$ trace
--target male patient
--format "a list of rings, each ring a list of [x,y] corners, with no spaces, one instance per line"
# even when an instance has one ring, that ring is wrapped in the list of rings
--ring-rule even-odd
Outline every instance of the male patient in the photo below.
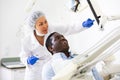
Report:
[[[46,63],[43,68],[42,75],[43,80],[52,80],[52,77],[56,75],[55,74],[59,71],[60,71],[60,69],[64,68],[64,66],[71,60],[68,60],[73,58],[73,57],[71,53],[69,51],[69,47],[68,42],[63,35],[60,34],[56,32],[52,32],[54,33],[51,33],[48,37],[46,41],[46,46],[49,52],[53,55],[51,60]]]

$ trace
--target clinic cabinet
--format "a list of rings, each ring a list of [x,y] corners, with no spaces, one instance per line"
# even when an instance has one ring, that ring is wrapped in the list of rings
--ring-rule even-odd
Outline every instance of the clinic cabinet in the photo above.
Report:
[[[0,80],[24,80],[25,68],[12,69],[8,69],[4,67],[1,67],[0,65]]]

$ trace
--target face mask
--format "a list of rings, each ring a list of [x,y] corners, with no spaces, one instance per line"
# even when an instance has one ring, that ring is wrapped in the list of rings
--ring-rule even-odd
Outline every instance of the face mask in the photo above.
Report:
[[[40,36],[45,36],[45,34],[42,34],[40,33],[36,30],[35,30],[37,35]]]

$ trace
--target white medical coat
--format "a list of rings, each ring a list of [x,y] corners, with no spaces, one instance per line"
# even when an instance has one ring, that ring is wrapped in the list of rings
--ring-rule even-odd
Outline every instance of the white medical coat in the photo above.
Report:
[[[22,46],[20,56],[21,61],[26,65],[25,78],[25,80],[42,80],[41,74],[43,66],[51,57],[51,55],[47,50],[44,44],[44,46],[43,46],[40,44],[39,43],[36,39],[33,32],[30,34],[22,40]],[[54,27],[54,24],[53,26],[49,26],[48,32],[49,33],[45,35],[45,39],[44,42],[45,42],[48,35],[49,34],[52,32],[58,32],[64,35],[69,35],[71,34],[80,32],[86,29],[87,28],[82,27],[81,23],[77,23],[79,24],[71,25],[64,26],[62,25]],[[32,55],[36,56],[40,58],[34,65],[31,65],[27,64],[27,60],[28,56],[31,56]]]

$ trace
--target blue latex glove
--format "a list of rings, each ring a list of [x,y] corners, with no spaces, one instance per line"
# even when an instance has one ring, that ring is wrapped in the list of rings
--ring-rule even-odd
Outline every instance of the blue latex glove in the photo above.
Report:
[[[32,55],[31,57],[28,57],[27,62],[28,64],[33,65],[35,64],[37,60],[39,60],[39,58],[37,58],[37,57]]]
[[[92,20],[89,18],[81,24],[83,25],[81,26],[88,28],[90,28],[93,24],[94,20]]]

